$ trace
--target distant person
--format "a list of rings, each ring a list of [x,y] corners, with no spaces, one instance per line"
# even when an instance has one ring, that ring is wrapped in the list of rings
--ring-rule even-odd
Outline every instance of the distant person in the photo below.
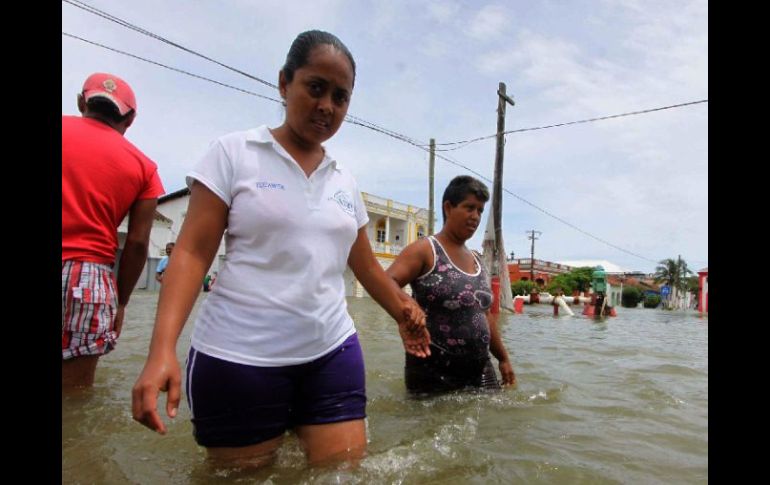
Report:
[[[203,291],[205,292],[209,292],[210,290],[211,275],[207,274],[205,275],[203,282]]]
[[[92,386],[99,357],[113,350],[122,328],[126,306],[147,259],[149,237],[158,197],[165,192],[154,163],[123,136],[136,117],[136,103],[133,91],[124,80],[111,74],[95,73],[87,78],[77,99],[78,108],[83,117],[62,115],[62,388]],[[120,258],[117,279],[113,270],[118,248],[117,228],[128,214],[128,232]]]
[[[613,306],[609,304],[609,300],[608,296],[604,292],[598,291],[594,311],[595,318],[600,318],[610,316],[615,316],[615,312]]]
[[[405,385],[410,392],[444,392],[467,388],[499,389],[500,385],[489,355],[490,351],[497,361],[504,385],[515,384],[515,375],[507,352],[502,342],[498,325],[499,314],[491,314],[492,293],[489,276],[478,256],[464,245],[477,229],[490,192],[481,181],[469,176],[458,176],[453,179],[445,190],[442,201],[444,225],[438,234],[413,242],[401,252],[387,271],[399,286],[410,284],[416,299],[426,313],[432,351],[430,356],[422,358],[407,353],[405,357]]]
[[[180,401],[182,376],[176,354],[177,341],[200,290],[200,282],[211,265],[226,227],[227,252],[215,290],[202,302],[194,326],[186,368],[187,399],[191,411],[194,437],[214,461],[227,465],[259,467],[272,461],[287,429],[295,432],[311,464],[360,460],[366,448],[366,403],[364,363],[356,329],[346,307],[344,273],[348,265],[369,294],[396,320],[407,351],[423,355],[429,346],[424,313],[387,275],[374,255],[367,234],[368,213],[352,174],[322,145],[338,131],[347,113],[355,77],[355,63],[347,47],[333,34],[308,30],[294,40],[279,75],[279,92],[285,103],[285,120],[276,129],[265,126],[225,135],[215,141],[186,179],[191,191],[188,209],[161,291],[149,355],[144,368],[133,388],[133,418],[154,431],[167,432],[156,407],[160,391],[169,392],[165,412],[174,418]]]
[[[165,255],[161,259],[158,264],[156,268],[156,272],[155,279],[161,284],[163,280],[163,275],[167,267],[170,256],[174,248],[175,244],[174,242],[166,243],[165,250]]]

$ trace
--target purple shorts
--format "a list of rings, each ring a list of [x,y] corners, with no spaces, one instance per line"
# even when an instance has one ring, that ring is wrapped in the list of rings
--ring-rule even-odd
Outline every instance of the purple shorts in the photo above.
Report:
[[[365,371],[363,357],[357,334],[353,334],[338,347],[315,361],[302,364],[279,367],[263,367],[240,364],[218,359],[191,348],[187,359],[186,372],[187,376],[186,393],[192,416],[193,434],[198,444],[205,447],[239,447],[252,445],[280,436],[287,430],[299,425],[323,424],[362,419],[366,417]]]

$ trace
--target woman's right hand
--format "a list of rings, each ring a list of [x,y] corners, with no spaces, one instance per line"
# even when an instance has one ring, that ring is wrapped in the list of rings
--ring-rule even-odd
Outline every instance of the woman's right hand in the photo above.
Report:
[[[176,355],[172,352],[168,352],[159,356],[150,355],[141,373],[132,389],[132,411],[133,419],[152,430],[164,435],[167,430],[157,410],[158,395],[161,391],[168,392],[166,410],[167,414],[171,419],[176,416],[181,394],[181,372]]]
[[[417,332],[426,327],[426,314],[416,301],[405,293],[401,292],[400,295],[403,306],[402,311],[403,318],[397,323],[406,325],[409,331],[413,332]]]

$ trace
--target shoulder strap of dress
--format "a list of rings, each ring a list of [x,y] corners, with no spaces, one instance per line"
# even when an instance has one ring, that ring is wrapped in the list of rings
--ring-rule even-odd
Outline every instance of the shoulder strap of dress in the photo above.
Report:
[[[481,270],[480,274],[486,274],[486,270],[483,259],[482,255],[476,250],[471,249],[471,252],[476,260],[476,264],[478,264]]]
[[[431,236],[427,236],[427,238],[430,243],[434,249],[434,253],[437,245],[435,240],[434,236],[430,235]]]
[[[436,249],[441,246],[435,242],[433,236],[427,236],[426,238],[430,244],[433,256],[433,263],[427,271],[417,277],[417,280],[423,278],[432,273],[438,264],[439,254]]]
[[[437,241],[436,237],[431,235],[429,238],[433,247],[436,259],[442,259],[445,263],[448,257],[441,243]]]

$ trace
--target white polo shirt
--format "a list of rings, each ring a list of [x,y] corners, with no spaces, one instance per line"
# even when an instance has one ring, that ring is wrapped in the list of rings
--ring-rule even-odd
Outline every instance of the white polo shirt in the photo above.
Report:
[[[224,360],[255,366],[282,366],[309,362],[329,352],[355,332],[354,324],[347,311],[343,275],[351,247],[357,236],[357,230],[369,221],[361,194],[352,175],[326,154],[318,168],[308,178],[298,164],[274,138],[265,125],[256,129],[228,134],[216,140],[186,179],[188,187],[197,179],[230,207],[225,237],[226,259],[219,272],[217,283],[199,310],[192,336],[192,346],[202,352]]]

